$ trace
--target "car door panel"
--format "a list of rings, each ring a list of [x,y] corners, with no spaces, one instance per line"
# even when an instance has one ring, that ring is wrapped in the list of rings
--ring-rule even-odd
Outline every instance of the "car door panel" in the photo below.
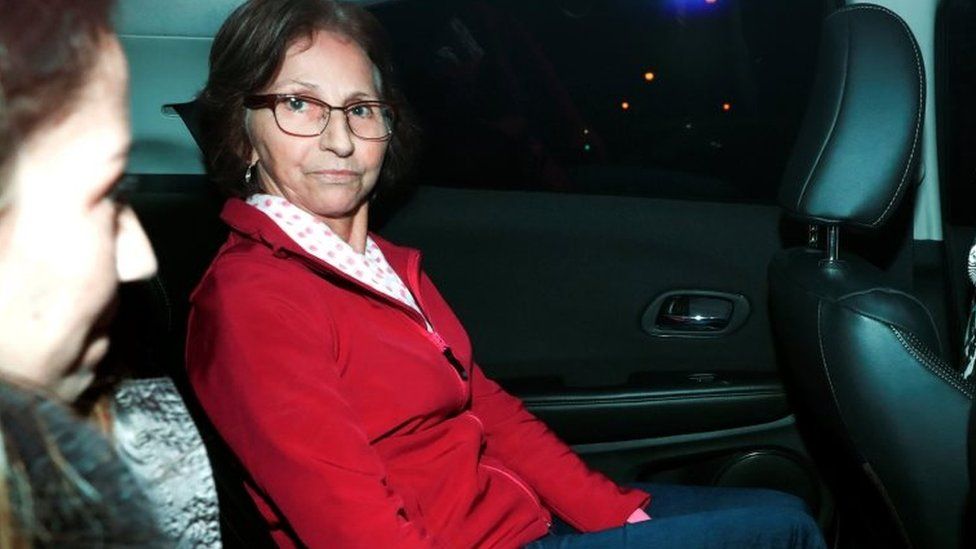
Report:
[[[527,406],[570,443],[585,444],[656,439],[767,424],[789,417],[789,408],[776,368],[766,309],[766,262],[781,245],[779,212],[771,205],[695,202],[644,198],[422,187],[383,227],[381,233],[397,242],[424,250],[424,266],[465,324],[474,343],[475,356],[488,375],[525,400]],[[679,287],[739,294],[750,304],[750,315],[739,330],[716,338],[652,337],[641,328],[641,316],[653,299]]]
[[[570,443],[590,443],[645,439],[693,433],[703,433],[772,422],[788,416],[789,409],[783,388],[772,376],[755,378],[750,382],[721,375],[704,381],[694,375],[686,376],[659,376],[663,379],[648,379],[638,387],[628,384],[627,388],[571,389],[555,387],[544,390],[514,390],[523,400],[528,408]]]
[[[626,386],[632,377],[651,372],[747,372],[774,375],[776,370],[766,307],[765,269],[770,256],[780,248],[779,213],[772,205],[696,202],[644,198],[505,191],[469,190],[423,187],[383,228],[382,233],[395,241],[422,249],[425,267],[471,333],[477,358],[491,375],[503,381],[556,378],[569,387]],[[709,339],[650,336],[641,329],[640,319],[647,305],[659,295],[681,287],[741,294],[750,304],[751,313],[741,329],[722,337]]]

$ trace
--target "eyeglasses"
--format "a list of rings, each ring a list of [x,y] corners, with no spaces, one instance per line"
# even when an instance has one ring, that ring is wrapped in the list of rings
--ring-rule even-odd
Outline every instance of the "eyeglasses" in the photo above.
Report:
[[[383,141],[391,137],[396,119],[396,111],[393,105],[385,102],[372,100],[355,102],[341,107],[333,106],[312,97],[290,94],[249,95],[244,101],[244,106],[249,109],[271,109],[279,129],[286,134],[301,137],[314,137],[322,134],[328,125],[333,109],[344,112],[347,126],[350,132],[360,139],[372,141]]]

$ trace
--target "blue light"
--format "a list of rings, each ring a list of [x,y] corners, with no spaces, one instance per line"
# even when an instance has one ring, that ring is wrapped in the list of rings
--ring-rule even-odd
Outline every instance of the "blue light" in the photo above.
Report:
[[[732,0],[666,0],[665,5],[668,11],[674,14],[683,16],[713,14],[718,11]]]

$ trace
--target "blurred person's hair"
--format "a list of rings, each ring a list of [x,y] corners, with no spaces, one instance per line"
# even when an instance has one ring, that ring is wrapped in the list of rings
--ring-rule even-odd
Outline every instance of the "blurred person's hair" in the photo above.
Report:
[[[394,104],[398,111],[398,118],[375,192],[382,195],[398,182],[409,168],[418,129],[396,80],[386,33],[377,20],[362,7],[330,0],[250,0],[237,8],[222,25],[215,38],[211,51],[208,82],[199,97],[202,113],[203,147],[211,176],[226,194],[242,198],[263,191],[257,177],[246,182],[244,177],[253,151],[246,131],[244,100],[249,95],[261,93],[274,81],[282,66],[289,48],[303,40],[311,40],[317,31],[334,32],[351,40],[362,48],[376,69],[380,99]]]
[[[112,33],[111,16],[114,0],[46,0],[40,1],[0,0],[0,110],[0,201],[6,189],[6,174],[19,145],[45,126],[56,124],[72,111],[79,94],[84,88],[97,62],[105,39]]]
[[[7,381],[0,381],[0,471],[4,477],[0,487],[0,549],[18,549],[28,547],[158,547],[166,543],[156,524],[151,507],[138,482],[117,455],[111,444],[94,425],[80,419],[54,396]]]
[[[156,546],[161,538],[148,503],[135,480],[115,454],[109,442],[89,423],[81,420],[54,396],[0,377],[0,549],[55,546]],[[76,108],[80,93],[85,89],[112,32],[111,16],[114,0],[0,0],[0,217],[6,200],[9,172],[19,147],[33,137],[64,120]]]

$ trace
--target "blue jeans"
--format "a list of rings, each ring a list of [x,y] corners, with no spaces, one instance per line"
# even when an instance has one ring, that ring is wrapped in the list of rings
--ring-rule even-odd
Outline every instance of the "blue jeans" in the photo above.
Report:
[[[597,532],[581,534],[564,524],[557,524],[550,534],[528,545],[525,549],[635,549],[642,548],[665,549],[673,548],[690,549],[827,549],[816,522],[809,514],[803,501],[796,497],[772,490],[704,487],[657,484],[636,485],[652,494],[652,501],[647,511],[653,520]]]

